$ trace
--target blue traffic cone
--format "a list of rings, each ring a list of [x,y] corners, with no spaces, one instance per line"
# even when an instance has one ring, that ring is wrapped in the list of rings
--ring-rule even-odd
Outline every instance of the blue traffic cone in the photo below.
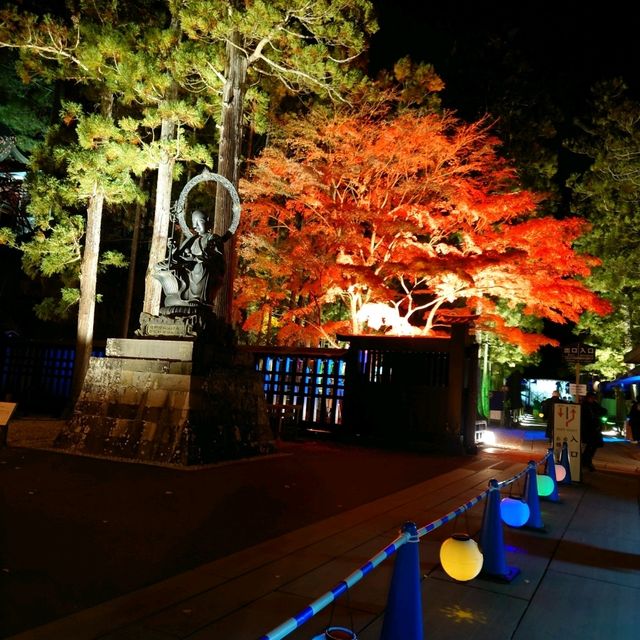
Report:
[[[538,492],[537,483],[536,463],[533,461],[529,461],[528,466],[526,488],[526,501],[530,510],[530,517],[523,527],[539,530],[544,530],[544,525],[541,516]]]
[[[402,531],[410,535],[409,541],[398,550],[391,582],[380,640],[423,640],[423,625],[420,578],[419,539],[416,526],[413,522],[407,522],[402,526]]]
[[[568,446],[567,442],[563,442],[562,447],[560,460],[560,464],[564,467],[566,471],[566,475],[562,483],[565,484],[571,484],[572,481],[570,465],[568,453]]]
[[[556,477],[554,454],[553,447],[548,450],[547,462],[546,460],[546,475],[550,477],[553,482],[553,489],[552,493],[545,497],[546,500],[553,502],[559,502],[560,500],[558,492],[558,485]]]
[[[504,546],[503,529],[501,514],[500,495],[499,486],[497,480],[493,479],[489,481],[489,491],[483,519],[480,543],[483,556],[483,564],[481,576],[507,582],[511,582],[520,572],[520,568],[507,566]]]

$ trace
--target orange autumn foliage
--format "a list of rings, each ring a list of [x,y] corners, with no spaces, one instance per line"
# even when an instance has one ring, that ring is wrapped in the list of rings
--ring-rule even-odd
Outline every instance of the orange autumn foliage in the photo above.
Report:
[[[475,316],[477,326],[494,332],[530,351],[550,340],[508,326],[495,310],[499,300],[523,312],[557,322],[575,321],[585,309],[606,314],[608,306],[581,283],[595,263],[595,259],[575,254],[572,243],[584,230],[584,221],[575,218],[560,220],[538,214],[539,195],[519,189],[515,171],[497,154],[498,141],[490,135],[486,122],[464,124],[448,114],[405,112],[395,116],[345,113],[328,119],[321,115],[289,124],[288,136],[264,151],[254,164],[250,179],[240,184],[244,200],[240,244],[241,266],[236,282],[235,311],[245,330],[264,336],[270,331],[281,344],[315,344],[322,339],[331,341],[337,332],[364,333],[377,325],[361,311],[387,304],[400,332],[426,336],[438,328],[444,312]]]

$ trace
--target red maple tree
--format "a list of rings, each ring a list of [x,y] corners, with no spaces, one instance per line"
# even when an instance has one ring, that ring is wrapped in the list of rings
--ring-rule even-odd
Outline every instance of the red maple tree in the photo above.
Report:
[[[270,334],[280,344],[317,344],[319,340],[333,340],[337,332],[379,332],[430,335],[453,314],[473,316],[478,327],[495,332],[528,352],[551,340],[508,325],[496,310],[500,300],[524,313],[558,322],[575,321],[585,309],[605,314],[609,307],[581,283],[596,260],[573,252],[572,243],[585,229],[584,220],[573,218],[560,220],[538,213],[541,197],[519,188],[515,171],[498,153],[499,141],[491,136],[486,120],[467,125],[448,113],[390,112],[378,108],[329,116],[320,114],[288,124],[287,133],[256,160],[250,179],[241,184],[244,199],[240,246],[241,266],[236,283],[236,313],[245,330],[257,333],[264,342]]]

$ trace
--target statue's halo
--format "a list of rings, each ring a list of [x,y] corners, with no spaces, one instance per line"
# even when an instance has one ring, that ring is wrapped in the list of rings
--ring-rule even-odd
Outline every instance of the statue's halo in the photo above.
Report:
[[[239,196],[233,184],[226,178],[210,171],[205,167],[201,173],[190,180],[186,183],[182,190],[175,206],[175,210],[178,222],[182,231],[187,238],[191,238],[194,234],[186,223],[185,216],[186,211],[185,208],[188,195],[192,188],[201,182],[206,181],[213,181],[217,182],[226,188],[232,200],[232,219],[226,234],[232,235],[237,229],[239,223],[241,206]]]

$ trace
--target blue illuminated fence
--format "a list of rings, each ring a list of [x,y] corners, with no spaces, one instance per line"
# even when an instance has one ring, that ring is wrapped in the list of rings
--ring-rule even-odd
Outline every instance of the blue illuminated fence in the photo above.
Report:
[[[461,386],[446,377],[454,369],[447,364],[451,358],[446,341],[440,340],[436,346],[446,351],[437,351],[430,341],[430,350],[417,353],[399,351],[402,343],[394,351],[386,341],[387,350],[360,347],[354,351],[342,349],[263,347],[239,347],[240,351],[250,355],[256,370],[261,376],[264,395],[273,426],[283,437],[306,431],[327,434],[331,436],[361,434],[381,439],[408,439],[438,446],[444,442],[445,424],[468,424],[466,417],[475,413],[475,405],[468,400],[474,396],[473,389]],[[60,414],[70,401],[75,344],[25,340],[18,338],[0,338],[0,399],[18,402],[22,414],[39,413]],[[471,423],[471,427],[463,429],[464,445],[475,445],[483,431]],[[104,346],[98,343],[93,352],[93,356],[104,356]],[[448,414],[451,406],[461,407],[460,411]],[[354,353],[360,363],[354,365]],[[366,366],[364,372],[359,369],[364,362]],[[393,431],[388,429],[389,424],[395,424]]]
[[[55,414],[62,411],[70,397],[75,353],[75,344],[66,342],[46,342],[9,337],[0,340],[0,400],[4,399],[17,402],[24,413],[44,413]],[[104,356],[104,344],[97,342],[91,355]]]
[[[545,463],[552,454],[550,449],[543,459],[537,463],[531,461],[528,466],[519,473],[508,479],[501,482],[491,481],[487,490],[440,518],[417,529],[405,526],[402,533],[389,544],[373,556],[369,560],[299,612],[275,628],[259,638],[259,640],[281,640],[299,628],[358,583],[386,560],[392,556],[408,543],[416,542],[422,537],[435,530],[458,517],[482,501],[491,494],[510,485],[535,470],[536,466]],[[402,640],[412,640],[412,638],[405,638]]]
[[[295,410],[295,418],[301,428],[334,432],[342,423],[342,411],[345,392],[346,363],[346,350],[299,349],[291,350],[279,348],[247,348],[253,355],[256,368],[262,376],[264,392],[268,407],[291,408]]]
[[[239,347],[240,351],[249,354],[261,378],[267,407],[274,423],[291,429],[292,433],[307,431],[336,435],[356,432],[385,440],[391,435],[387,427],[392,423],[398,427],[393,430],[393,438],[407,438],[433,444],[441,441],[447,424],[468,422],[465,417],[474,413],[473,390],[448,377],[456,367],[449,367],[450,345],[444,340],[426,343],[421,338],[419,353],[401,351],[410,348],[403,342],[398,344],[385,341],[386,351],[361,344],[353,353],[348,349],[337,349],[266,347]],[[0,400],[11,399],[19,404],[21,413],[60,413],[70,400],[75,344],[0,337]],[[478,438],[471,426],[470,434],[464,429],[465,445],[474,445]],[[104,356],[104,346],[98,343],[93,352],[93,356]],[[454,406],[462,408],[449,416],[449,409]]]

